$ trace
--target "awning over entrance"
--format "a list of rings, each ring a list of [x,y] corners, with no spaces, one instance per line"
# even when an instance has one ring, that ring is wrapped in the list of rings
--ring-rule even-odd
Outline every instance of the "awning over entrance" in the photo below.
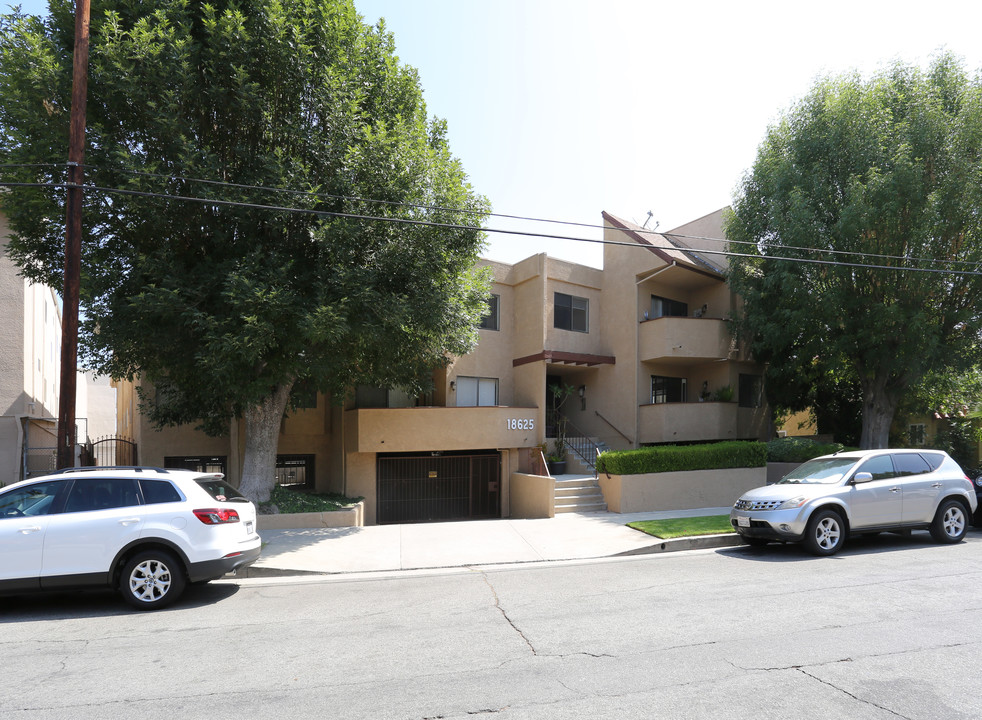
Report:
[[[615,364],[615,356],[609,356],[553,350],[544,350],[538,353],[513,360],[513,367],[540,361],[544,361],[554,364],[562,364],[582,366],[593,366],[605,364]]]

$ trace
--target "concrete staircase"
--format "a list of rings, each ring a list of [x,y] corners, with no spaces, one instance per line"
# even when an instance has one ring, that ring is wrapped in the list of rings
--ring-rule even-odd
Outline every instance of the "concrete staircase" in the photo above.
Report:
[[[596,477],[579,475],[574,476],[566,475],[555,478],[555,513],[574,512],[591,512],[606,511],[607,507]]]

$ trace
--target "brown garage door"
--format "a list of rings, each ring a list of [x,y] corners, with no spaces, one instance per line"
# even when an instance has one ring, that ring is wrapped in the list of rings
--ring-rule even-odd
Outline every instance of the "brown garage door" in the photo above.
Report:
[[[420,455],[382,455],[378,456],[377,477],[378,519],[379,524],[427,522],[491,518],[500,517],[500,456],[496,451],[462,454],[451,453]]]

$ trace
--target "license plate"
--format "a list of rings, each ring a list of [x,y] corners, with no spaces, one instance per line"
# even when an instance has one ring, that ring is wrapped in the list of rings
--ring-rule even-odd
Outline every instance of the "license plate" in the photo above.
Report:
[[[246,521],[245,526],[245,528],[247,535],[251,535],[253,532],[253,522],[251,521]]]
[[[737,523],[739,527],[743,527],[750,528],[750,518],[745,516],[737,516]]]

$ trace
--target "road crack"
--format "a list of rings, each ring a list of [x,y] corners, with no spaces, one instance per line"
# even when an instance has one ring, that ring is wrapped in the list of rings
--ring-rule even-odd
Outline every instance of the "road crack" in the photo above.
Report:
[[[814,675],[803,668],[794,668],[804,675],[853,699],[858,702],[871,706],[889,713],[892,715],[905,720],[912,720],[909,716],[902,715],[889,708],[858,696],[853,693],[830,682],[822,679]],[[852,661],[847,659],[846,661]]]
[[[513,621],[501,605],[500,599],[494,587],[486,574],[482,572],[482,577],[492,593],[495,607],[506,621],[512,628],[522,639],[531,651],[533,656],[538,656],[538,652],[530,640],[518,626]]]

